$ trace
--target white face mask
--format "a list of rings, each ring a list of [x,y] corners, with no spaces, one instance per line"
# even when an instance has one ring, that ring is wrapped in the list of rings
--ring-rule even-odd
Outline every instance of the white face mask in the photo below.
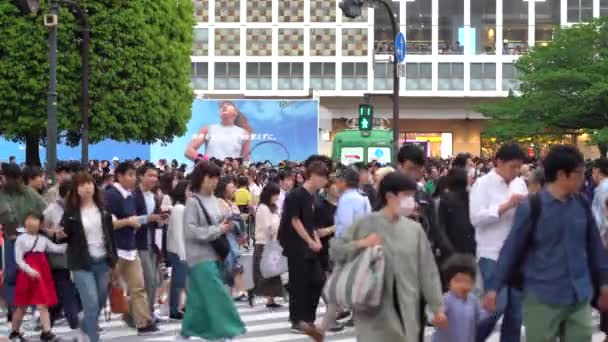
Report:
[[[407,217],[411,216],[414,212],[415,210],[416,204],[415,200],[413,196],[408,196],[400,198],[400,215]]]

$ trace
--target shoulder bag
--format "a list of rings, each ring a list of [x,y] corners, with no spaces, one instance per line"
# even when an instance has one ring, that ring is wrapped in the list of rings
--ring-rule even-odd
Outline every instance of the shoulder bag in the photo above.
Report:
[[[226,259],[230,252],[230,245],[228,240],[225,234],[221,234],[217,239],[210,241],[212,247],[218,256],[222,261]],[[208,224],[210,225],[214,224],[210,216],[202,202],[197,196],[191,196],[196,199],[203,213]]]

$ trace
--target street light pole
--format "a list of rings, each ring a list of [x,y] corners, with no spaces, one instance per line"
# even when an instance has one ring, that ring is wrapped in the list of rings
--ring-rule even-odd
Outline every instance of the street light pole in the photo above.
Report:
[[[396,43],[396,37],[399,31],[395,18],[395,14],[392,9],[392,8],[387,0],[378,0],[384,7],[389,15],[393,33],[393,94],[392,98],[393,104],[392,127],[393,131],[393,145],[394,161],[396,161],[396,156],[400,147],[399,144],[400,127],[399,116],[399,103],[400,97],[399,86],[398,65]]]
[[[47,130],[46,167],[47,173],[54,182],[55,176],[55,171],[57,159],[57,71],[57,21],[51,19],[52,24],[46,26],[50,28],[49,37],[49,85],[47,95]],[[50,9],[49,11],[50,17],[56,17],[59,12],[59,3],[55,0],[50,0]]]

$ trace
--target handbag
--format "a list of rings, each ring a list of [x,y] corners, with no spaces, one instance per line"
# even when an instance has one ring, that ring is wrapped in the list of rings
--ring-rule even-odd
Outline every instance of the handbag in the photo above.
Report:
[[[283,254],[283,248],[277,240],[269,240],[265,245],[262,254],[260,262],[260,271],[263,278],[267,279],[282,275],[288,271],[287,258]]]
[[[336,304],[341,307],[350,308],[360,311],[372,311],[380,307],[382,299],[385,267],[385,261],[382,246],[374,246],[361,251],[353,260],[342,265],[337,266],[329,277],[325,285],[324,292],[325,297],[328,303]]]
[[[110,283],[110,304],[111,312],[117,314],[125,314],[129,312],[129,303],[128,298],[125,294],[122,288],[118,284]]]
[[[230,245],[228,240],[225,234],[221,234],[217,239],[210,241],[210,244],[218,256],[222,261],[226,259],[230,252]],[[195,196],[191,196],[196,199],[203,212],[203,213],[208,224],[214,224],[210,216],[203,204],[201,200]]]

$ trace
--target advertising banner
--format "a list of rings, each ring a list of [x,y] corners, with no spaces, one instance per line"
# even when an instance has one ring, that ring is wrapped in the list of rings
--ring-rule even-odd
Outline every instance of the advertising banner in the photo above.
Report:
[[[202,157],[222,159],[229,158],[242,158],[247,161],[258,162],[269,161],[275,164],[282,160],[305,160],[308,156],[318,153],[318,100],[210,100],[194,100],[192,116],[184,136],[175,138],[170,144],[156,144],[151,147],[151,160],[166,159],[176,159],[181,162]]]

